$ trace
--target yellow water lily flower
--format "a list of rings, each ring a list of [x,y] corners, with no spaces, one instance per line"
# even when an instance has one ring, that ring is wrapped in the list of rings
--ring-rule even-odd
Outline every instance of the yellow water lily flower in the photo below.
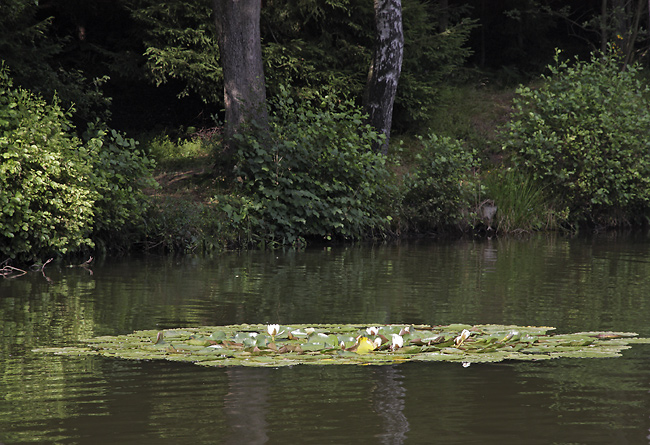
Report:
[[[358,341],[358,345],[355,352],[358,354],[365,354],[370,352],[376,349],[376,347],[374,343],[370,341],[367,337],[360,337]]]

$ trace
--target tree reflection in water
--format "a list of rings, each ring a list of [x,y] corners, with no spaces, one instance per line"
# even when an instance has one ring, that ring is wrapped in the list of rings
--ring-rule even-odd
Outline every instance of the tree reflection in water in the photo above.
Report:
[[[234,367],[226,371],[229,378],[228,387],[229,391],[224,400],[225,410],[231,434],[224,443],[240,445],[244,444],[253,445],[266,443],[269,439],[268,434],[268,424],[266,417],[268,406],[268,374],[265,369],[252,369],[240,367]]]
[[[409,423],[404,413],[405,400],[406,390],[402,383],[403,376],[396,366],[380,366],[374,372],[377,384],[373,391],[373,405],[375,412],[382,418],[383,432],[377,435],[381,444],[404,444],[409,428]]]

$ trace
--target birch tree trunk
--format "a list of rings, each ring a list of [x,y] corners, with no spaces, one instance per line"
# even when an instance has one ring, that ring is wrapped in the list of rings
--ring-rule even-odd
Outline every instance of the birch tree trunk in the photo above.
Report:
[[[232,137],[240,131],[244,125],[254,122],[266,132],[268,125],[268,118],[266,104],[266,94],[261,44],[260,25],[261,0],[213,0],[213,7],[224,80],[225,121],[225,141],[228,145],[232,143]]]
[[[377,151],[387,155],[392,119],[393,105],[400,75],[403,57],[404,43],[401,0],[374,0],[376,31],[375,46],[373,60],[370,68],[367,85],[364,97],[364,108],[369,117],[369,123],[378,131],[386,136],[384,143],[372,148]]]

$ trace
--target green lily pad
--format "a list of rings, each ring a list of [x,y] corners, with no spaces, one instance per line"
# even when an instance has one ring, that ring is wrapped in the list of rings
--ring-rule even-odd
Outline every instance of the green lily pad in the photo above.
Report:
[[[487,363],[508,360],[545,360],[553,358],[601,358],[616,357],[633,344],[650,342],[649,338],[638,338],[637,334],[624,332],[588,332],[554,335],[552,327],[453,324],[446,326],[408,325],[284,325],[271,337],[267,325],[243,325],[173,329],[162,331],[137,331],[128,335],[98,337],[87,340],[85,346],[60,348],[42,348],[34,351],[64,355],[96,355],[138,360],[159,359],[193,363],[203,366],[233,366],[276,367],[303,364],[323,365],[338,364],[384,365],[412,361],[448,361],[468,363]]]

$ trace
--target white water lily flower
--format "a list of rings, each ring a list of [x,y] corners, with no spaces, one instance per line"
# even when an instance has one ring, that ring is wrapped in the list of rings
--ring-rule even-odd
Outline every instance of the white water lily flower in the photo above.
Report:
[[[368,335],[372,335],[374,336],[378,335],[379,329],[379,327],[368,327],[366,330],[366,331]]]
[[[251,338],[256,338],[258,335],[258,333],[256,332],[253,332],[249,333],[249,334]]]
[[[395,349],[402,347],[404,343],[403,337],[397,334],[392,334],[392,348]]]
[[[278,335],[280,327],[279,324],[269,324],[267,327],[267,332],[268,332],[270,336],[274,337],[277,335]]]
[[[469,367],[472,364],[469,362],[462,362],[462,366],[465,368]]]
[[[454,339],[456,340],[454,340],[457,346],[461,345],[462,344],[470,337],[471,333],[467,329],[463,329],[463,330],[459,336]]]
[[[310,334],[314,333],[315,329],[313,328],[306,328],[305,331],[307,335],[312,335]]]
[[[380,347],[382,343],[382,339],[379,337],[377,337],[373,342],[373,344],[375,348],[376,349]]]

